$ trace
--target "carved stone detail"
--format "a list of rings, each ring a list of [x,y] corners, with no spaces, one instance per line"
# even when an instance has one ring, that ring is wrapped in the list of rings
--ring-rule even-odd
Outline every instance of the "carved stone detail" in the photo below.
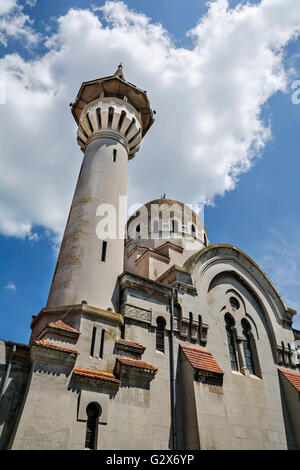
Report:
[[[208,324],[204,323],[201,324],[200,335],[200,343],[205,346],[207,343],[207,339],[208,331],[209,327]]]
[[[125,318],[131,318],[135,320],[151,324],[152,314],[151,310],[143,309],[143,308],[128,304],[123,304],[121,307],[121,313],[124,317]]]

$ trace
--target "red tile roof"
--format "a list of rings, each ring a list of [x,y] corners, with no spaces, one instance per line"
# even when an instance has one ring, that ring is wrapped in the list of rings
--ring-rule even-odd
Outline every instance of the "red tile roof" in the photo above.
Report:
[[[155,371],[159,370],[153,366],[152,365],[147,363],[140,360],[132,359],[127,358],[118,356],[117,359],[120,363],[126,365],[134,367],[146,369],[154,371]]]
[[[282,374],[291,384],[299,393],[300,391],[300,374],[296,372],[289,371],[281,369],[278,370],[282,373]]]
[[[181,344],[181,347],[186,357],[194,369],[201,370],[223,374],[223,370],[219,366],[209,351],[205,349]]]
[[[103,381],[117,383],[119,384],[121,382],[111,373],[110,373],[103,371],[94,370],[78,368],[75,368],[73,372],[76,375],[88,377],[94,379],[98,379]]]
[[[58,350],[72,354],[78,355],[78,352],[75,350],[67,348],[65,348],[61,346],[55,345],[51,343],[46,340],[38,340],[33,342],[33,345],[45,347],[46,348]]]
[[[117,340],[117,345],[122,345],[136,348],[145,350],[146,348],[142,345],[135,342],[134,342],[120,338],[120,339]]]
[[[56,329],[70,332],[80,334],[80,331],[68,325],[61,320],[57,320],[53,322],[49,322],[47,325],[47,327],[54,328]]]

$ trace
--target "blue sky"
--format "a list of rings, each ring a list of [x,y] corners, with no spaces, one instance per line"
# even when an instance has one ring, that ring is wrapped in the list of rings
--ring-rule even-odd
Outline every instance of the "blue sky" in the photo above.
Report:
[[[300,42],[294,20],[288,17],[276,20],[270,15],[270,37],[251,24],[251,10],[244,11],[244,20],[234,13],[224,13],[225,0],[217,0],[221,10],[205,21],[196,35],[185,34],[199,23],[210,7],[201,1],[189,0],[128,0],[117,10],[118,2],[113,2],[105,12],[99,10],[106,2],[39,0],[35,2],[19,2],[19,6],[0,17],[0,80],[6,80],[7,101],[1,106],[0,197],[0,338],[26,343],[29,339],[31,316],[37,314],[45,305],[56,261],[57,249],[70,204],[80,164],[81,155],[75,144],[75,128],[67,105],[74,97],[82,81],[113,73],[119,60],[123,60],[126,79],[147,90],[153,107],[158,113],[156,122],[147,136],[137,157],[129,166],[130,202],[151,200],[166,192],[168,196],[188,203],[206,199],[205,224],[211,243],[227,243],[237,246],[255,260],[269,276],[280,292],[288,307],[300,310],[299,214],[298,177],[300,168],[299,155],[300,104],[293,104],[291,87],[294,80],[300,80],[299,54]],[[143,49],[127,53],[120,45],[119,29],[128,35],[128,48],[133,48],[132,31],[144,41],[140,21],[146,21],[147,41],[156,55],[150,65]],[[86,27],[99,29],[94,17],[101,21],[103,35],[111,32],[110,49],[92,51],[94,39],[81,39]],[[230,80],[222,90],[226,76],[219,72],[224,66],[216,51],[220,50],[218,27],[224,28],[224,53],[236,68],[231,87]],[[209,117],[213,121],[219,118],[214,112],[220,106],[224,115],[216,128],[220,142],[213,150],[208,129],[201,129],[201,122]],[[242,21],[250,25],[249,42],[242,37],[240,50],[230,34],[235,27],[239,38]],[[165,129],[165,99],[177,101],[170,110],[179,113],[177,118]],[[274,66],[267,69],[266,62],[271,55],[272,33],[277,49],[272,58]],[[202,95],[216,97],[219,87],[223,94],[216,103],[201,101]],[[239,128],[238,113],[250,110],[244,128]],[[199,134],[191,139],[188,131],[199,119]],[[1,17],[10,25],[19,17],[18,28],[1,27]],[[34,109],[26,116],[28,104],[33,97],[37,100]],[[243,7],[247,2],[230,1],[230,8]],[[294,16],[300,25],[300,10],[295,1]],[[78,51],[67,52],[76,39],[78,33]],[[206,62],[202,59],[208,51],[217,58]],[[259,71],[265,67],[264,75],[252,75],[255,65]],[[167,67],[158,58],[165,53],[169,62]],[[293,325],[300,330],[300,320],[296,318]],[[242,81],[234,83],[234,79],[240,72]],[[244,145],[248,128],[251,139]],[[248,7],[255,4],[259,7],[261,2],[248,2]],[[123,13],[127,19],[126,26],[121,22]],[[82,13],[83,9],[89,9],[89,17]],[[177,142],[171,142],[178,129]],[[77,9],[77,14],[70,14],[70,9]],[[230,128],[230,145],[226,137]],[[285,32],[287,39],[281,37],[281,31]],[[258,46],[256,50],[252,45],[257,40]],[[281,1],[265,0],[270,4]],[[37,123],[42,123],[41,129],[37,130]]]

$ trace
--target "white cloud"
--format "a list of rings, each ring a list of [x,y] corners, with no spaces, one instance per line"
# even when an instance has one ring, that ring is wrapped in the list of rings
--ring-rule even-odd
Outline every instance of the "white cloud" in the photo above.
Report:
[[[16,285],[14,283],[10,282],[5,286],[5,289],[10,291],[15,292],[16,290]]]
[[[37,1],[38,0],[26,0],[25,4],[26,2],[26,6],[27,5],[31,7],[34,7],[36,5]]]
[[[18,0],[1,0],[0,7],[0,15],[6,14],[12,11],[16,6],[18,2]]]
[[[94,11],[72,9],[58,20],[58,31],[47,38],[48,53],[32,61],[26,61],[16,54],[7,55],[0,59],[0,79],[5,79],[7,104],[0,106],[1,121],[0,232],[10,235],[21,236],[31,233],[33,226],[40,225],[60,235],[64,227],[81,161],[82,155],[76,143],[76,129],[68,105],[75,97],[82,82],[113,73],[121,60],[124,65],[125,77],[140,88],[147,90],[152,106],[157,112],[156,121],[144,140],[140,151],[129,165],[129,202],[143,202],[157,197],[164,192],[167,196],[188,203],[205,200],[212,201],[214,197],[234,188],[239,175],[250,168],[254,157],[260,153],[271,137],[270,126],[260,118],[262,107],[275,92],[286,90],[288,78],[283,65],[283,49],[289,41],[298,36],[300,21],[300,0],[266,0],[254,5],[246,4],[230,11],[227,0],[218,0],[209,4],[208,12],[190,33],[194,43],[192,49],[178,48],[160,24],[155,24],[143,14],[128,9],[124,3],[107,1],[103,7],[94,7]],[[107,23],[103,27],[97,15],[100,10]]]
[[[33,22],[28,15],[23,14],[23,6],[18,3],[18,0],[1,0],[0,7],[0,45],[7,46],[10,38],[21,40],[25,46],[31,46],[36,45],[40,38],[40,34],[34,31],[33,27]],[[33,1],[31,0],[27,0],[28,6],[34,6]]]

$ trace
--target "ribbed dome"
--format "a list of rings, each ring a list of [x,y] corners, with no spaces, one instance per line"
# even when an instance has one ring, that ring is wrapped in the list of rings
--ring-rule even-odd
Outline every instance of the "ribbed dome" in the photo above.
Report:
[[[181,202],[175,200],[162,198],[154,200],[148,202],[139,208],[129,219],[127,223],[127,241],[137,239],[143,240],[146,239],[161,239],[171,238],[175,239],[190,238],[200,241],[206,245],[207,243],[207,234],[202,222],[194,210]]]

